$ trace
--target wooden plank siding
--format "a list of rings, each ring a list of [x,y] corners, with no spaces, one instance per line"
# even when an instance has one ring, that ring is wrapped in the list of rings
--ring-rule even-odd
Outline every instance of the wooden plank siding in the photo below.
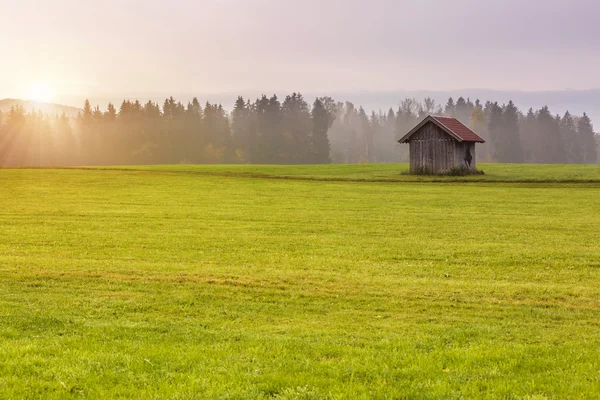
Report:
[[[409,144],[410,148],[410,165],[411,171],[426,168],[434,172],[447,172],[455,166],[456,151],[455,147],[459,143],[453,138],[433,123],[428,123],[421,128],[418,132],[411,136]]]
[[[466,167],[465,159],[467,147],[467,145],[470,149],[472,157],[471,169],[476,170],[476,152],[475,147],[476,149],[475,143],[471,142],[466,142],[458,143],[458,141],[455,145],[455,153],[454,151],[455,165],[457,167]]]

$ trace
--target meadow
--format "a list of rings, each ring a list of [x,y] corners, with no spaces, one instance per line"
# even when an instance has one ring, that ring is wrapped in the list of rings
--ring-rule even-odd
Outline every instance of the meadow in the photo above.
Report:
[[[0,398],[309,399],[600,399],[600,166],[515,165],[481,164],[487,175],[472,177],[416,177],[401,175],[406,165],[298,166],[135,166],[112,168],[34,169],[0,169]]]

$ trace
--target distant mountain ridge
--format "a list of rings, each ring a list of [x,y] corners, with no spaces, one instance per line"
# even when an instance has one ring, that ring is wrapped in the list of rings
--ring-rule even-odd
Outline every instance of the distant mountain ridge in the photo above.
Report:
[[[80,112],[80,108],[69,106],[53,103],[48,103],[17,99],[5,98],[7,99],[0,100],[0,111],[4,113],[9,112],[12,107],[18,106],[22,106],[26,112],[30,112],[34,110],[38,110],[51,115],[62,115],[63,111],[68,117],[75,117]]]

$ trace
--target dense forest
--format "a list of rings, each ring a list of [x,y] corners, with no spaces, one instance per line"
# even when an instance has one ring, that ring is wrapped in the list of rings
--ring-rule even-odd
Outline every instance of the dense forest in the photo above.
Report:
[[[253,101],[238,98],[230,113],[221,104],[202,104],[195,98],[186,105],[171,98],[165,100],[162,106],[153,102],[123,101],[118,110],[110,103],[106,109],[93,108],[87,100],[77,118],[44,114],[38,111],[26,112],[18,105],[0,116],[0,166],[105,165],[189,163],[261,163],[266,164],[379,163],[406,162],[408,155],[407,146],[397,144],[397,140],[428,114],[454,116],[477,132],[487,141],[478,152],[479,161],[523,163],[596,163],[598,159],[598,137],[594,135],[592,122],[586,114],[575,116],[567,112],[563,115],[553,115],[547,107],[522,113],[512,102],[504,104],[459,98],[440,105],[428,97],[422,102],[408,98],[386,112],[367,112],[351,103],[336,102],[330,97],[317,98],[310,105],[300,93],[294,93],[281,100],[276,96],[263,96]]]

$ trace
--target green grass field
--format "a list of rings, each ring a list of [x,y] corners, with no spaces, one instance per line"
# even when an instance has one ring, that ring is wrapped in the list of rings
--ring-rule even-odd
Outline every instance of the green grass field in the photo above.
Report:
[[[371,165],[357,165],[290,166],[272,165],[201,165],[134,166],[111,168],[117,170],[142,170],[167,173],[171,172],[181,174],[185,173],[227,177],[268,178],[327,181],[383,182],[486,182],[509,183],[600,183],[600,164],[594,165],[533,165],[511,164],[479,164],[487,175],[462,177],[450,176],[412,176],[404,174],[409,169],[408,165],[379,164]]]
[[[0,398],[144,398],[167,399],[209,398],[260,399],[443,399],[480,398],[531,399],[600,398],[600,166],[538,166],[481,164],[486,176],[433,178],[399,175],[406,165],[379,165],[278,167],[262,166],[177,166],[76,169],[0,169]]]

